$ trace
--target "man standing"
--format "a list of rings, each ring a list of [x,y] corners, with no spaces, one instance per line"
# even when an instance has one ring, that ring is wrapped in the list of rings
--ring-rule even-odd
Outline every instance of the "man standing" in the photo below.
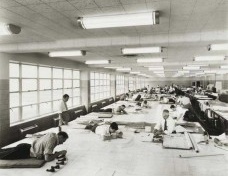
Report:
[[[67,125],[70,119],[70,115],[68,111],[67,103],[65,103],[69,100],[69,96],[68,94],[64,94],[61,102],[59,108],[59,126],[63,125],[63,124]]]

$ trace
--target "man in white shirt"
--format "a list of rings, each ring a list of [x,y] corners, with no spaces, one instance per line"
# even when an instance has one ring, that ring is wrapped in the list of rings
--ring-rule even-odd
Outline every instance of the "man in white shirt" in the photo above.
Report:
[[[175,105],[171,105],[170,108],[171,109],[170,114],[170,118],[171,116],[174,120],[178,121],[182,119],[187,110],[187,109],[180,107],[176,107]]]
[[[64,94],[61,102],[59,108],[59,126],[64,125],[62,124],[66,124],[67,125],[70,119],[70,115],[68,111],[67,102],[69,100],[69,96],[68,94]]]
[[[57,134],[53,133],[48,133],[45,135],[41,137],[34,140],[32,144],[23,143],[18,145],[15,147],[4,149],[0,149],[0,159],[6,160],[23,159],[31,158],[42,159],[48,162],[51,161],[60,156],[66,155],[67,151],[65,150],[60,151],[53,153],[54,148],[58,145],[63,144],[68,138],[68,134],[62,131]]]
[[[86,129],[90,130],[101,137],[103,141],[107,140],[119,138],[122,138],[123,133],[120,131],[118,131],[118,124],[115,122],[113,122],[109,125],[104,125],[106,124],[98,125],[100,124],[87,125],[85,129]]]
[[[166,108],[164,111],[163,109],[163,113],[162,116],[164,116],[160,119],[159,120],[155,126],[154,129],[154,137],[164,134],[170,134],[174,132],[175,128],[175,121],[169,116],[169,112]]]

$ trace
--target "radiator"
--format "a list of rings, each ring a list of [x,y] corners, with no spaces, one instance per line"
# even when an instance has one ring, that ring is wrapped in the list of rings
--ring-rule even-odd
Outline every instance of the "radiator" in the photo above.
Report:
[[[33,134],[37,132],[38,132],[38,125],[34,124],[34,125],[27,127],[18,129],[20,130],[21,139],[22,138],[23,138],[28,134]]]

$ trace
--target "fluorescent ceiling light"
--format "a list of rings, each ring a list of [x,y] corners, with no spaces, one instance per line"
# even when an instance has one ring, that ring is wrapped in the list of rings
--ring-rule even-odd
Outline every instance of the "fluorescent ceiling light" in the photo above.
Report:
[[[110,62],[110,60],[89,60],[84,63],[86,64],[109,64]]]
[[[204,73],[216,73],[218,71],[216,70],[205,70]]]
[[[19,34],[21,31],[21,27],[11,24],[0,23],[0,35],[4,35]]]
[[[220,61],[225,60],[225,56],[197,56],[199,57],[195,57],[194,60],[195,61]]]
[[[187,65],[187,67],[202,67],[209,66],[209,64],[198,64],[194,65]]]
[[[206,73],[203,72],[199,72],[194,74],[198,75],[202,75]]]
[[[196,66],[192,67],[186,66],[188,67],[183,67],[184,70],[199,70],[200,69],[199,65],[198,67]]]
[[[139,13],[126,14],[112,15],[105,16],[87,17],[82,17],[78,18],[78,23],[85,29],[103,28],[122,27],[132,26],[151,25],[158,24],[159,22],[159,12],[157,11],[153,12]]]
[[[164,74],[164,71],[155,71],[152,73],[159,74]]]
[[[190,71],[188,70],[184,70],[182,71],[178,71],[178,73],[190,73]]]
[[[228,69],[228,65],[224,65],[219,67],[222,69]]]
[[[152,63],[163,62],[163,58],[147,58],[143,59],[137,59],[137,63]]]
[[[49,57],[65,57],[78,56],[82,56],[86,54],[86,52],[81,50],[73,50],[69,51],[57,51],[49,52]]]
[[[210,51],[211,49],[211,51],[224,50],[228,50],[228,44],[212,44],[208,46],[208,50]]]
[[[131,71],[131,68],[126,68],[128,67],[124,68],[117,68],[116,71]]]
[[[149,66],[148,70],[153,71],[160,71],[165,69],[161,67],[162,68],[157,67],[159,68],[150,68]]]
[[[103,68],[112,69],[116,69],[121,67],[105,67]]]
[[[140,72],[130,72],[130,74],[140,74]]]
[[[136,48],[123,48],[122,50],[122,54],[136,54],[151,53],[158,53],[162,52],[162,51],[161,47],[140,47]]]
[[[146,76],[146,74],[142,74],[144,73],[140,74],[137,75],[141,76]]]

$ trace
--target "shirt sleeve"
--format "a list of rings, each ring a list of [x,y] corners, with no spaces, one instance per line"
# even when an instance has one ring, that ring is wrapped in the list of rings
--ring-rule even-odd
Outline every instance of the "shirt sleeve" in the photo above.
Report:
[[[46,155],[49,154],[53,154],[53,151],[56,145],[56,141],[54,137],[50,138],[50,139],[45,146],[44,153],[42,154]]]
[[[154,129],[159,130],[162,128],[161,123],[161,121],[158,121],[155,126]]]

